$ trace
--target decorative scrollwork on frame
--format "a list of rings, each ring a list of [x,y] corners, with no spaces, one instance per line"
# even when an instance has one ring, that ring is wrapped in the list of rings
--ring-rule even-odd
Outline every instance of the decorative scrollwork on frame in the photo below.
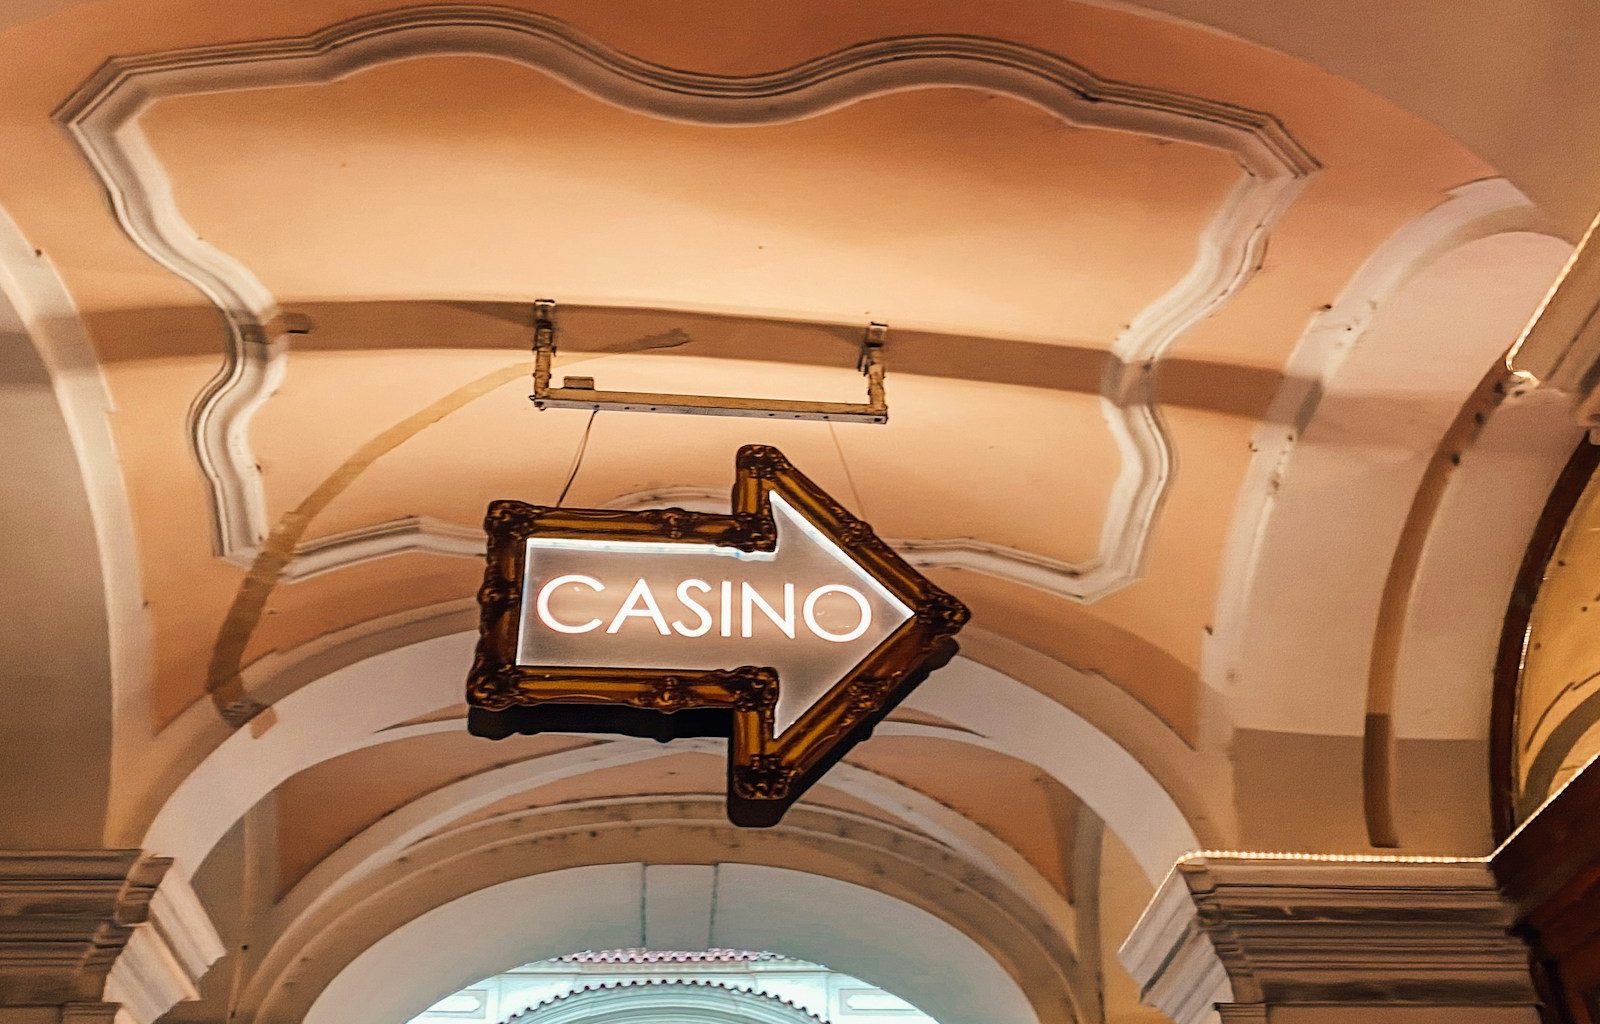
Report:
[[[847,694],[851,710],[859,714],[870,712],[884,705],[892,691],[894,680],[890,678],[874,677],[856,679],[850,685]]]
[[[759,480],[771,480],[780,472],[793,471],[793,466],[778,449],[765,445],[748,445],[741,448],[737,461],[737,466],[740,472]]]
[[[916,616],[919,622],[948,635],[958,631],[970,618],[970,610],[962,603],[940,589],[927,595],[925,600],[919,604],[916,610]]]
[[[735,709],[750,711],[770,711],[776,704],[779,691],[779,678],[771,668],[756,668],[739,669],[741,682],[734,704]]]
[[[746,763],[735,767],[733,774],[733,783],[736,794],[744,799],[755,800],[782,800],[788,796],[799,772],[777,754],[756,754]]]
[[[550,705],[584,705],[583,727],[665,738],[684,735],[727,735],[730,741],[729,816],[737,825],[773,826],[795,800],[931,671],[947,663],[957,650],[953,637],[970,616],[967,607],[914,570],[864,523],[800,473],[774,447],[754,445],[740,449],[730,514],[719,515],[674,508],[638,511],[549,508],[502,500],[491,505],[485,524],[490,538],[481,591],[482,630],[467,694],[473,711],[514,714],[524,707],[537,717],[481,723],[482,735],[503,736],[519,729],[538,731],[578,720],[548,711]],[[778,734],[773,731],[782,683],[775,669],[755,666],[699,671],[652,668],[565,668],[516,664],[526,543],[532,536],[626,543],[660,541],[774,552],[779,536],[770,506],[774,491],[783,498],[914,613]]]
[[[691,706],[695,701],[694,695],[681,678],[674,676],[664,676],[634,700],[639,706],[665,712],[670,712]]]
[[[748,552],[774,549],[777,541],[776,525],[769,514],[753,513],[736,513],[733,517],[736,525],[729,535],[728,544]]]

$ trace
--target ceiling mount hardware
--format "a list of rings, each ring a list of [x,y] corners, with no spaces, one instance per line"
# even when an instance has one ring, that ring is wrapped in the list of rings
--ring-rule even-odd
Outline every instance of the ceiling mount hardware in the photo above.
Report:
[[[888,326],[880,323],[869,324],[864,335],[856,367],[867,379],[867,401],[863,403],[818,402],[778,399],[598,390],[593,377],[565,377],[558,386],[553,384],[553,363],[556,352],[553,300],[543,299],[534,302],[534,389],[530,399],[540,411],[555,408],[620,411],[875,423],[887,423],[888,416],[885,387],[886,364],[883,353]]]

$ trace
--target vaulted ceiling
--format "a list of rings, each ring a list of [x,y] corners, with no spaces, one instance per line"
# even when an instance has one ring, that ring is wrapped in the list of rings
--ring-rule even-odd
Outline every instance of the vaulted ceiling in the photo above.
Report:
[[[792,923],[767,939],[898,992],[949,1024],[982,1018],[962,990],[1004,977],[1015,1020],[1136,1020],[1143,1014],[1114,950],[1172,859],[1197,846],[1480,854],[1489,845],[1487,727],[1494,640],[1532,519],[1576,436],[1559,402],[1500,389],[1501,361],[1591,214],[1598,95],[1563,69],[1580,51],[1579,6],[1319,3],[751,3],[734,0],[397,7],[375,0],[229,6],[183,0],[34,1],[0,13],[0,321],[10,402],[0,472],[35,483],[4,498],[11,621],[2,666],[36,696],[3,726],[34,782],[4,789],[4,842],[145,846],[195,882],[230,951],[180,1018],[249,1005],[262,1021],[337,1018],[355,975],[382,965],[383,939],[504,884],[559,901],[549,872],[647,865],[634,900],[678,925],[738,897]],[[772,443],[976,613],[962,652],[771,833],[737,833],[719,820],[720,751],[595,737],[469,738],[461,722],[486,502],[497,497],[608,507],[723,507],[739,444]],[[556,300],[558,365],[613,389],[854,401],[856,349],[869,322],[888,323],[886,425],[534,409],[528,400],[533,301]],[[905,956],[980,955],[974,976],[917,974],[873,958],[852,914],[796,909],[847,885],[885,900],[880,939],[925,916],[929,939]],[[390,993],[403,1015],[475,978],[594,937],[526,934],[550,949],[469,950]],[[770,893],[748,875],[648,875],[650,865],[790,872]],[[706,927],[709,944],[761,945],[756,926]],[[621,920],[596,945],[639,945]]]

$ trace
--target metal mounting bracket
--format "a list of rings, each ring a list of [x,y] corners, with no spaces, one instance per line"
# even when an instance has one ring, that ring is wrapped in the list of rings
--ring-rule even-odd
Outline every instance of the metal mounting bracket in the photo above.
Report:
[[[815,402],[775,399],[598,390],[592,377],[565,377],[558,386],[552,386],[552,369],[556,349],[554,315],[555,302],[543,299],[535,301],[533,351],[535,359],[531,400],[538,410],[558,408],[679,414],[878,423],[887,423],[884,348],[888,326],[880,323],[868,324],[857,361],[857,369],[867,378],[867,402],[861,403]]]

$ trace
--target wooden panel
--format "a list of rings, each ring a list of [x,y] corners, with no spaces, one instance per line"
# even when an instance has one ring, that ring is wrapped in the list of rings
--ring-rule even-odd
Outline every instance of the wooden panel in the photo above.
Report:
[[[1515,834],[1495,855],[1490,863],[1505,894],[1518,909],[1518,930],[1533,946],[1536,970],[1547,998],[1546,1020],[1566,1024],[1600,1024],[1595,1007],[1596,992],[1600,992],[1600,771],[1592,765],[1579,774]]]

